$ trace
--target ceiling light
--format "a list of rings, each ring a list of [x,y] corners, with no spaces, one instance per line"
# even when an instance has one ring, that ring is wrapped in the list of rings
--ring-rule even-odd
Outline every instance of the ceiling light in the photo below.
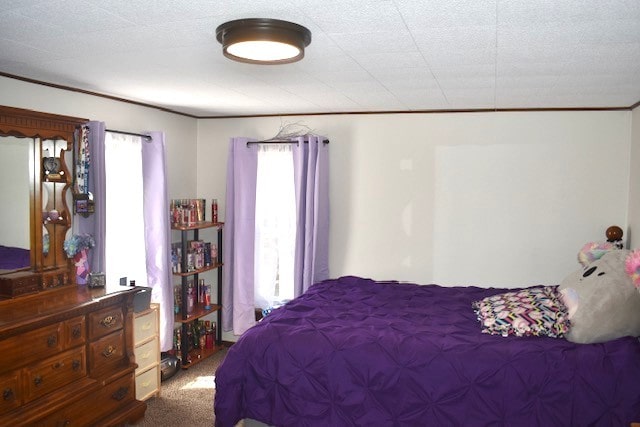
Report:
[[[296,62],[304,57],[304,49],[311,43],[311,32],[306,28],[297,24],[281,20],[262,18],[252,18],[250,19],[241,19],[227,22],[217,27],[216,32],[217,40],[223,45],[223,54],[228,58],[241,62],[257,64],[282,64]]]

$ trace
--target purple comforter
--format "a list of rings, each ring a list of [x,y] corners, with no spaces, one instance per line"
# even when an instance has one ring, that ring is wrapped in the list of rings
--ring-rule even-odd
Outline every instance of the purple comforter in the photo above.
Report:
[[[471,287],[447,287],[379,282],[352,276],[315,284],[305,294],[272,313],[244,334],[231,349],[216,373],[215,413],[217,426],[232,426],[242,418],[251,418],[276,426],[462,426],[489,425],[522,426],[621,426],[640,419],[640,341],[629,337],[601,344],[581,345],[546,337],[505,337],[483,334],[470,304],[474,301],[506,290]]]
[[[0,269],[18,269],[23,268],[30,267],[31,263],[30,258],[30,250],[14,247],[9,247],[0,245]]]

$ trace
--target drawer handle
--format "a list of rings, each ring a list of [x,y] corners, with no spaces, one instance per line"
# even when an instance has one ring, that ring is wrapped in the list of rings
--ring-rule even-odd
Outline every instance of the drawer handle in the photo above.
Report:
[[[112,398],[118,401],[122,400],[127,396],[129,392],[129,388],[127,387],[120,387],[117,391],[112,394]]]
[[[15,395],[12,389],[10,388],[8,388],[3,391],[3,397],[4,401],[10,401],[15,399]]]
[[[116,325],[117,323],[117,317],[112,315],[108,316],[104,318],[99,322],[103,327],[108,328],[109,328]]]
[[[61,368],[64,367],[64,362],[57,362],[51,367],[56,370]]]
[[[55,347],[57,343],[57,337],[56,335],[52,335],[47,338],[47,343],[48,347]]]
[[[80,338],[82,334],[81,331],[81,327],[78,325],[76,325],[73,329],[72,331],[72,335],[74,339],[76,339]]]
[[[43,380],[41,376],[39,375],[34,378],[34,382],[35,386],[40,386],[42,384]]]
[[[143,388],[145,388],[149,387],[150,383],[151,382],[146,381],[148,382],[143,382],[142,385]]]
[[[143,359],[147,359],[151,356],[151,352],[149,352],[151,351],[147,352],[141,355],[142,360]]]
[[[102,355],[106,358],[108,358],[112,356],[116,351],[117,347],[112,345],[109,345],[107,348],[106,347],[102,353]]]
[[[76,360],[78,359],[74,360],[73,360],[72,364],[72,368],[74,371],[78,371],[81,367],[81,363],[80,360]]]
[[[149,322],[145,323],[142,327],[142,330],[147,331],[151,329],[151,322]]]

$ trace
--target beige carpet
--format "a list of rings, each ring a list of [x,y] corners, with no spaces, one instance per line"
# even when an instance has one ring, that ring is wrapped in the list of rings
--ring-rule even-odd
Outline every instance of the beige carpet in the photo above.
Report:
[[[185,426],[194,427],[214,425],[213,399],[214,393],[214,377],[215,371],[226,355],[227,348],[186,370],[181,370],[171,378],[162,383],[160,396],[151,398],[147,402],[148,407],[144,419],[136,426]]]

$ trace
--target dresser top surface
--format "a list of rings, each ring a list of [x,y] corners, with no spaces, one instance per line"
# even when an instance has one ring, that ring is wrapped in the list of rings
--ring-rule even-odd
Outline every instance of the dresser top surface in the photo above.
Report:
[[[0,301],[0,333],[8,329],[43,318],[56,315],[63,312],[77,310],[93,304],[134,293],[136,291],[130,289],[106,294],[104,288],[91,289],[84,286],[76,286],[70,285],[12,299]]]

